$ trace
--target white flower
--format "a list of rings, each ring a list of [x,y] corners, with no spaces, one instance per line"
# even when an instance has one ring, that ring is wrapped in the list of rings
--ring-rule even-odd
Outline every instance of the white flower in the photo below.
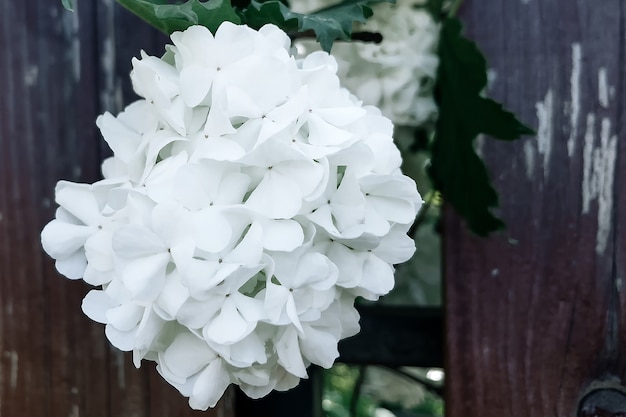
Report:
[[[205,28],[195,27],[172,35],[173,44],[162,58],[146,56],[133,61],[133,85],[142,98],[116,117],[107,113],[96,121],[114,155],[102,164],[104,179],[91,185],[60,181],[56,189],[57,215],[42,231],[42,247],[56,260],[57,269],[68,277],[102,287],[89,292],[82,303],[84,313],[105,326],[106,336],[115,347],[132,352],[136,367],[144,359],[156,361],[161,375],[188,398],[193,409],[213,407],[230,384],[237,384],[252,398],[295,386],[311,363],[329,368],[338,355],[337,342],[358,332],[358,315],[353,304],[357,295],[375,300],[393,287],[393,264],[408,260],[415,248],[407,233],[421,202],[413,182],[401,174],[399,152],[392,142],[392,124],[373,107],[366,107],[339,84],[335,59],[320,51],[298,61],[289,55],[289,38],[271,24],[258,31],[225,22],[214,36]]]

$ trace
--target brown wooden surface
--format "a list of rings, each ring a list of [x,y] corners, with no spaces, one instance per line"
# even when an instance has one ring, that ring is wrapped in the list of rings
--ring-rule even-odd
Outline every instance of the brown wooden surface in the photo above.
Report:
[[[494,73],[490,95],[503,102],[539,131],[537,136],[512,144],[488,140],[481,146],[501,195],[501,215],[509,225],[507,231],[485,241],[471,235],[453,213],[447,212],[445,254],[447,337],[447,416],[452,417],[512,417],[575,416],[580,395],[595,385],[626,383],[626,299],[623,281],[626,270],[626,147],[624,110],[626,65],[625,2],[621,0],[592,1],[574,0],[467,0],[460,11],[469,35],[483,47]]]
[[[92,322],[81,313],[80,301],[89,288],[84,284],[67,280],[55,272],[52,260],[43,254],[39,241],[40,229],[54,216],[54,185],[59,178],[82,182],[98,180],[100,163],[106,151],[94,124],[96,115],[105,110],[117,111],[131,99],[128,75],[131,59],[143,48],[154,54],[162,51],[163,39],[111,0],[78,1],[79,13],[72,14],[63,10],[59,0],[0,1],[0,48],[2,55],[0,66],[0,416],[5,417],[127,417],[232,416],[232,394],[212,413],[191,412],[184,398],[158,376],[152,363],[145,363],[140,371],[134,368],[129,354],[123,354],[108,346],[102,325]]]

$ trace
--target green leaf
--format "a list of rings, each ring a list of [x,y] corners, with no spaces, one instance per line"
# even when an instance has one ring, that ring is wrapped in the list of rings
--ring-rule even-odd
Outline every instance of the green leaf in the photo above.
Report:
[[[439,117],[436,127],[436,134],[432,146],[432,157],[429,171],[435,187],[467,222],[470,229],[477,234],[483,236],[504,227],[504,223],[492,213],[492,209],[498,206],[498,194],[492,186],[485,165],[475,151],[474,141],[479,134],[486,134],[499,139],[514,140],[525,134],[534,134],[533,130],[523,124],[510,112],[505,110],[502,105],[481,95],[487,85],[487,64],[481,52],[473,42],[463,36],[461,23],[456,18],[446,18],[443,22],[439,47],[440,63],[435,94],[439,107]]]
[[[282,3],[278,1],[271,1],[263,3],[252,1],[248,7],[241,13],[245,24],[253,28],[258,29],[264,25],[270,23],[276,25],[286,32],[293,32],[298,31],[300,14],[293,12],[286,6]]]
[[[350,40],[354,22],[364,22],[373,14],[369,5],[382,2],[391,2],[395,0],[347,0],[341,3],[310,14],[302,14],[293,12],[280,1],[273,0],[265,2],[252,1],[242,14],[246,24],[257,29],[267,23],[272,23],[278,26],[286,32],[299,32],[314,31],[317,40],[325,51],[329,52],[335,40]]]
[[[63,6],[66,10],[73,11],[74,11],[74,4],[73,0],[61,0],[61,2]]]
[[[274,24],[290,34],[312,31],[324,50],[329,51],[336,39],[350,40],[354,22],[364,22],[372,15],[371,4],[382,2],[392,2],[396,0],[347,0],[335,5],[310,14],[293,13],[285,4],[278,0],[262,1],[253,0],[247,7],[240,9],[233,7],[229,0],[211,0],[204,2],[197,0],[189,0],[181,4],[171,4],[165,0],[116,0],[123,6],[150,24],[166,34],[185,29],[192,25],[202,25],[207,27],[214,33],[221,22],[228,21],[238,24],[243,23],[257,29],[268,23]]]
[[[197,0],[190,0],[181,4],[170,4],[163,0],[116,0],[123,6],[156,28],[168,35],[176,31],[183,30],[193,25],[201,25],[206,27],[214,33],[222,22],[229,21],[237,24],[241,23],[241,19],[231,5],[229,0],[211,0],[204,2]]]

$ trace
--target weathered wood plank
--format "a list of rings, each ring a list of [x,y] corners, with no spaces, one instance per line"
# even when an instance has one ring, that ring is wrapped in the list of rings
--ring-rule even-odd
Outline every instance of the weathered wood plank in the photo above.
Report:
[[[537,129],[537,136],[514,144],[486,141],[482,149],[501,194],[501,214],[509,226],[507,231],[485,241],[471,235],[450,210],[446,215],[445,254],[447,337],[447,374],[446,403],[448,416],[575,416],[579,397],[595,379],[624,381],[625,296],[620,284],[625,272],[624,252],[626,241],[623,219],[626,208],[626,183],[620,179],[626,171],[626,148],[621,136],[624,126],[625,17],[623,1],[590,2],[558,0],[466,1],[461,12],[469,34],[482,46],[489,60],[493,78],[490,95],[504,102]]]
[[[157,375],[153,365],[147,364],[140,370],[134,369],[130,356],[108,346],[102,325],[90,321],[80,311],[81,299],[89,289],[87,285],[62,278],[54,269],[53,261],[43,254],[39,241],[40,230],[54,215],[54,184],[60,179],[91,183],[100,177],[100,162],[107,152],[94,124],[96,116],[105,109],[116,112],[133,99],[128,78],[131,57],[138,55],[141,47],[155,54],[163,51],[163,38],[109,0],[77,2],[78,13],[64,12],[59,1],[33,0],[26,2],[0,2],[0,46],[3,52],[3,63],[0,69],[0,174],[0,416],[120,417],[200,415],[190,410],[185,399]],[[232,398],[227,398],[216,410],[201,414],[207,416],[232,416]]]
[[[0,414],[36,416],[54,415],[75,416],[79,414],[96,416],[106,416],[105,396],[96,396],[93,392],[105,391],[106,379],[92,377],[95,373],[106,372],[102,343],[85,344],[96,328],[79,314],[80,300],[86,288],[59,278],[53,271],[52,263],[42,255],[39,240],[39,232],[44,223],[51,218],[54,183],[59,177],[75,180],[93,178],[96,173],[96,154],[84,138],[94,137],[93,116],[98,108],[94,99],[96,74],[85,69],[94,58],[89,21],[79,22],[75,16],[61,16],[58,5],[47,2],[14,2],[0,5],[2,24],[0,44],[5,55],[0,80],[2,94],[0,112],[0,159],[2,190],[0,197],[0,237],[0,307],[0,353],[3,359],[0,366]],[[83,48],[78,42],[79,35],[83,40]]]

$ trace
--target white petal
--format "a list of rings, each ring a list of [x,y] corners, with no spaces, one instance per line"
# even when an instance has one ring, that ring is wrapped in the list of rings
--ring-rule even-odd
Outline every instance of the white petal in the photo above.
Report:
[[[278,362],[280,364],[290,373],[301,378],[306,378],[307,376],[306,367],[300,350],[297,332],[293,326],[288,326],[281,337],[276,343],[276,351],[279,357]]]
[[[394,283],[393,267],[376,256],[372,254],[368,255],[363,267],[363,278],[358,286],[372,293],[374,297],[363,295],[369,299],[375,299],[379,296],[387,294],[393,288],[395,281]]]
[[[66,257],[73,253],[82,247],[87,239],[98,230],[93,227],[70,224],[56,219],[46,225],[42,231],[41,235],[42,245],[44,249],[51,257],[56,259]]]
[[[229,264],[224,265],[217,262],[198,259],[192,259],[183,274],[182,281],[189,289],[193,297],[198,293],[202,293],[211,289],[223,281],[223,279],[235,270],[238,266]]]
[[[90,266],[100,271],[107,271],[113,268],[112,243],[113,234],[111,230],[107,230],[103,229],[89,237],[85,243],[85,256],[87,257]]]
[[[324,291],[328,290],[335,284],[337,277],[337,268],[328,258],[320,253],[310,252],[305,254],[298,260],[297,269],[292,280],[294,287],[300,287],[309,286],[319,291]]]
[[[141,140],[140,134],[124,124],[119,119],[108,112],[106,112],[96,119],[96,124],[100,130],[104,139],[107,143],[117,158],[121,161],[128,162],[135,153]],[[149,113],[147,111],[145,115]]]
[[[210,208],[194,214],[193,219],[195,229],[194,234],[197,246],[201,249],[209,252],[216,253],[222,251],[229,243],[233,233],[230,223],[219,211]]]
[[[115,274],[113,270],[105,271],[99,271],[94,268],[88,263],[83,275],[83,280],[87,283],[94,286],[98,286],[109,283],[111,281],[115,278]]]
[[[313,109],[312,113],[320,117],[327,122],[335,126],[340,127],[346,126],[356,121],[362,117],[367,113],[365,109],[358,107],[343,107],[339,108],[323,108]]]
[[[406,234],[406,227],[402,227],[402,225],[395,225],[386,236],[382,238],[379,246],[373,250],[374,254],[390,264],[398,264],[409,260],[415,252],[415,241]]]
[[[265,317],[263,306],[263,303],[260,299],[252,298],[238,292],[231,295],[235,302],[238,310],[241,314],[244,319],[253,327],[257,322]]]
[[[277,285],[268,280],[266,287],[266,291],[264,301],[264,309],[271,323],[281,324],[281,317],[290,295],[289,290],[281,285]]]
[[[72,254],[66,257],[58,259],[55,263],[55,266],[58,272],[70,279],[79,279],[83,277],[87,264],[84,252],[81,248]]]
[[[337,267],[339,274],[337,285],[346,288],[352,288],[359,284],[362,279],[363,273],[363,263],[364,265],[366,255],[361,252],[354,251],[339,243],[333,243],[330,246],[326,254],[328,257]]]
[[[144,308],[132,303],[127,303],[108,310],[106,313],[106,322],[122,332],[127,332],[137,327],[144,313]]]
[[[176,175],[179,169],[187,163],[187,153],[181,152],[156,164],[149,175],[146,179],[145,184],[146,190],[149,197],[156,202],[160,202],[173,199],[175,190],[174,188]]]
[[[145,257],[139,258],[128,263],[122,272],[122,281],[137,301],[153,301],[162,290],[165,279],[166,267],[170,259],[169,253],[162,253]]]
[[[262,115],[262,111],[252,98],[242,89],[236,86],[230,85],[226,87],[225,94],[228,111],[231,116],[239,116],[247,118],[260,118]]]
[[[311,326],[307,326],[305,333],[306,336],[300,340],[300,344],[303,355],[312,362],[327,369],[331,367],[339,355],[338,348],[337,350],[338,339],[323,328],[318,328]]]
[[[302,204],[302,197],[300,188],[296,182],[282,175],[272,174],[270,170],[265,177],[249,197],[245,204],[249,208],[270,218],[279,219],[286,218],[290,218],[297,214]]]
[[[300,195],[307,197],[318,189],[321,185],[326,186],[325,178],[326,170],[324,164],[311,161],[286,161],[276,165],[272,175],[279,174],[295,182],[300,189]]]
[[[306,217],[316,224],[320,226],[325,230],[332,236],[340,236],[342,235],[335,225],[330,205],[325,204],[314,209],[316,210],[306,215]]]
[[[259,386],[264,387],[270,385],[270,375],[269,370],[263,369],[257,369],[250,367],[251,368],[243,369],[238,372],[234,373],[239,383],[243,383],[249,385]]]
[[[215,354],[206,343],[205,341],[190,333],[186,332],[178,335],[162,355],[162,363],[173,373],[177,376],[183,378],[188,378],[201,370],[215,358]]]
[[[182,284],[174,274],[170,274],[166,280],[165,284],[156,302],[157,306],[165,313],[164,319],[169,320],[173,320],[181,307],[189,297],[189,290],[185,287]]]
[[[197,66],[186,66],[180,73],[181,94],[185,103],[189,107],[194,107],[204,101],[209,91],[212,84],[212,80],[216,71],[212,68]]]
[[[55,199],[57,203],[71,213],[85,224],[90,225],[97,225],[100,220],[100,209],[94,196],[90,185],[86,184],[78,184],[66,181],[58,181],[55,191]]]
[[[105,326],[105,333],[108,339],[113,346],[123,351],[131,351],[134,347],[135,331],[122,332],[116,329],[110,325]]]
[[[116,307],[118,304],[106,293],[100,290],[91,290],[84,298],[81,305],[82,311],[91,319],[97,322],[105,324],[109,322],[105,313],[110,309]]]
[[[187,208],[193,210],[198,210],[207,207],[212,201],[211,189],[215,187],[211,180],[214,175],[207,177],[208,172],[200,166],[196,164],[181,166],[176,175],[174,196]],[[209,182],[210,186],[206,186],[205,182]]]
[[[240,173],[232,173],[225,176],[219,186],[219,191],[216,197],[215,202],[219,204],[229,205],[230,204],[239,204],[243,202],[244,197],[248,190],[250,183],[250,176]]]
[[[348,145],[350,141],[354,138],[354,134],[349,131],[334,126],[324,120],[320,117],[314,114],[310,114],[308,123],[309,129],[309,143],[320,146],[340,146],[344,147]]]
[[[167,249],[161,238],[145,226],[131,224],[119,228],[114,234],[112,240],[112,246],[116,255],[126,259],[131,259],[158,254],[166,251]]]
[[[245,149],[235,141],[230,139],[216,136],[207,135],[207,137],[199,143],[190,159],[193,162],[202,159],[212,159],[218,161],[235,161],[241,158],[245,155]]]
[[[250,226],[250,227],[246,234],[238,245],[229,253],[224,258],[224,262],[240,264],[246,266],[251,266],[256,265],[260,262],[263,252],[264,230],[257,221]]]
[[[193,409],[204,410],[215,406],[231,382],[229,374],[222,360],[218,358],[210,363],[199,376],[196,381],[193,388],[193,392],[189,400],[189,404]]]
[[[146,350],[151,348],[155,340],[163,330],[166,322],[159,317],[151,308],[145,308],[144,312],[138,327],[135,339],[135,349],[139,349]],[[139,363],[135,363],[135,367],[139,367]]]
[[[244,338],[251,330],[251,324],[242,317],[233,300],[226,299],[219,314],[212,320],[209,326],[205,327],[203,333],[206,338],[214,342],[224,344],[232,344]]]
[[[223,298],[219,297],[215,297],[217,302],[210,303],[205,300],[200,301],[190,298],[181,306],[177,313],[176,317],[179,323],[191,329],[200,329],[206,325],[220,308],[219,301]]]
[[[415,218],[416,213],[415,210],[415,204],[411,201],[404,200],[382,196],[371,195],[366,198],[367,204],[383,217],[388,220],[394,222],[405,224],[411,223]]]
[[[263,364],[267,362],[266,350],[264,341],[254,332],[252,332],[242,340],[232,345],[219,345],[228,348],[227,356],[225,351],[221,356],[230,363],[238,367],[238,368],[249,367],[256,363]]]
[[[262,223],[263,231],[263,245],[267,250],[278,251],[291,251],[303,244],[304,237],[304,233],[300,224],[293,220],[269,220]]]
[[[227,134],[233,134],[236,130],[231,123],[229,118],[222,107],[214,102],[208,114],[207,119],[204,130],[204,133],[213,136],[219,136]]]

